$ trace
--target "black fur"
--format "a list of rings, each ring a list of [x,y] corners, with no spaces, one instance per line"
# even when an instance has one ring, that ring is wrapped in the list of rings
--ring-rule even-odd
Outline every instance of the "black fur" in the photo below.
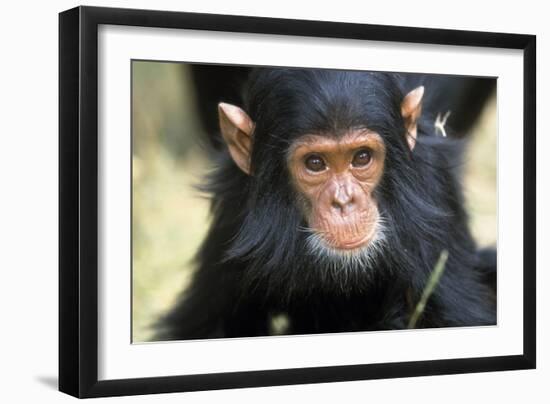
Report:
[[[256,124],[252,158],[252,175],[248,176],[238,169],[225,149],[221,151],[207,188],[211,192],[213,223],[197,257],[197,269],[192,283],[175,306],[159,323],[156,339],[186,339],[269,335],[272,315],[284,313],[289,321],[288,334],[405,328],[441,252],[446,249],[450,253],[444,274],[416,327],[470,326],[496,324],[494,295],[486,280],[496,270],[489,253],[479,254],[467,226],[467,217],[459,183],[462,142],[436,136],[433,132],[433,121],[420,121],[418,140],[413,152],[408,149],[400,105],[410,83],[393,74],[304,69],[255,69],[247,81],[244,92],[244,107]],[[295,139],[307,133],[319,133],[338,137],[348,129],[366,127],[381,134],[387,148],[384,174],[375,194],[384,221],[385,241],[370,266],[362,268],[336,268],[322,256],[314,256],[305,245],[304,221],[297,204],[286,164],[286,152]]]

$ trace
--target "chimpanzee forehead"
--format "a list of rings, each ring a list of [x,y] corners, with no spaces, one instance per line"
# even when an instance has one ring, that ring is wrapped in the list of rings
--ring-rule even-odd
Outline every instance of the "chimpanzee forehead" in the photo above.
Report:
[[[378,133],[365,129],[357,129],[346,132],[339,137],[332,136],[329,134],[309,134],[300,137],[292,143],[287,153],[287,158],[291,160],[300,159],[311,153],[317,153],[328,156],[335,156],[339,158],[345,157],[350,154],[353,155],[358,149],[365,148],[383,153],[385,149],[384,141]]]
[[[299,148],[304,146],[308,147],[312,145],[320,151],[327,149],[331,150],[336,149],[354,149],[363,144],[367,141],[373,139],[381,140],[379,135],[377,133],[366,128],[359,128],[349,130],[337,136],[331,133],[315,133],[302,135],[293,142],[293,149]]]

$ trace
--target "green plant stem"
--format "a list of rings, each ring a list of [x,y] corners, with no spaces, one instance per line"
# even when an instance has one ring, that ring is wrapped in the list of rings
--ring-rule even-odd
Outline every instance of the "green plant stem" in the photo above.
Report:
[[[429,298],[435,289],[444,271],[445,267],[448,257],[448,250],[443,250],[429,278],[426,286],[423,291],[422,295],[409,321],[408,325],[408,329],[415,328],[416,324],[423,312],[425,308],[427,302]]]

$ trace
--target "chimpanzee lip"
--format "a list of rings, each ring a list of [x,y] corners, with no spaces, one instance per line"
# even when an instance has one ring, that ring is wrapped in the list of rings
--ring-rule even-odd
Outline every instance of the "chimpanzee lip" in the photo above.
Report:
[[[330,243],[332,248],[343,250],[352,250],[367,245],[370,240],[370,234],[369,234],[360,239],[352,241],[345,242],[343,243],[333,243],[335,242]]]

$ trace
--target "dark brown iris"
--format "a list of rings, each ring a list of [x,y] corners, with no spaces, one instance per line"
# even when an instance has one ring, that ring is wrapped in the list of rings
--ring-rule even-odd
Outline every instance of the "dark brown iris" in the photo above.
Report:
[[[362,149],[358,151],[357,151],[353,158],[352,163],[353,167],[362,167],[367,166],[370,162],[372,157],[370,151],[367,149]]]
[[[319,172],[325,170],[326,166],[325,162],[324,161],[321,156],[313,154],[313,155],[308,156],[305,161],[305,164],[308,170],[315,172]]]

